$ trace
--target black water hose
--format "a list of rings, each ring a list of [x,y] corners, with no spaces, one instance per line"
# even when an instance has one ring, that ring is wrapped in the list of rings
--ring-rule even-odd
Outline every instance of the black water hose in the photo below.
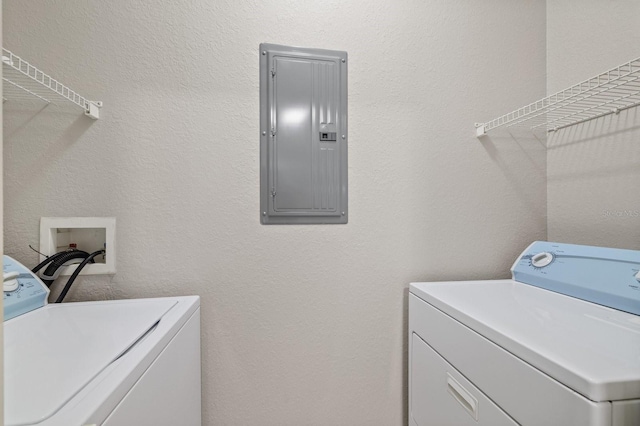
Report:
[[[49,257],[32,269],[32,273],[36,273],[45,266],[48,265],[45,271],[40,274],[41,281],[49,287],[57,278],[60,272],[60,268],[69,262],[75,260],[81,261],[87,257],[90,254],[82,250],[70,249],[55,254]]]
[[[64,299],[66,295],[71,287],[74,281],[81,271],[88,263],[92,262],[95,257],[101,254],[105,253],[105,250],[99,250],[90,254],[78,265],[76,269],[70,277],[62,291],[54,303],[61,303]]]
[[[68,250],[64,251],[62,251],[49,256],[43,261],[37,265],[31,270],[33,273],[37,273],[38,271],[49,263],[57,259],[66,253],[70,251]]]
[[[81,261],[85,259],[89,256],[89,253],[81,250],[69,250],[71,251],[64,252],[62,256],[59,257],[52,262],[50,264],[41,275],[42,281],[49,287],[58,277],[60,269],[63,266],[68,262],[75,260],[79,260]]]

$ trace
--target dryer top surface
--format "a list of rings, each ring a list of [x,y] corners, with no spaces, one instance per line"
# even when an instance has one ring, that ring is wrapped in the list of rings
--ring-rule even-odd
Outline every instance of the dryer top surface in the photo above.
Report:
[[[484,281],[463,281],[412,283],[409,288],[411,293],[498,345],[562,383],[594,401],[602,401],[640,398],[640,316],[624,312],[511,280],[488,280]]]

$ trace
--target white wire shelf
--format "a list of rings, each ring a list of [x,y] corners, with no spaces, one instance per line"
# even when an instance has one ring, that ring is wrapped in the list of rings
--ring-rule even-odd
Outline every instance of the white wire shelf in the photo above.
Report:
[[[3,102],[14,100],[37,99],[47,104],[58,104],[71,103],[81,107],[88,116],[94,119],[99,119],[99,112],[102,102],[92,101],[85,98],[8,50],[3,47]]]
[[[533,130],[542,128],[550,132],[607,115],[612,114],[640,105],[640,58],[638,58],[542,99],[490,121],[483,123],[476,123],[476,133],[479,138],[497,127],[526,126]]]

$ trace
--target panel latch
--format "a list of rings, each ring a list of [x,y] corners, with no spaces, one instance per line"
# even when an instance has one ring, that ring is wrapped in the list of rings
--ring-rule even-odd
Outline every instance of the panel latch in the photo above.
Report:
[[[320,141],[336,141],[337,139],[337,133],[335,132],[322,132],[322,131],[318,134],[320,134]]]

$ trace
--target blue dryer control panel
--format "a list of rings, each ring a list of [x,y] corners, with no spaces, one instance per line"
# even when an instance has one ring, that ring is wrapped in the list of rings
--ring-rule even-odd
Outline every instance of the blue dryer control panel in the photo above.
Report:
[[[41,307],[47,304],[49,290],[43,282],[25,266],[8,256],[4,255],[3,260],[3,273],[4,277],[3,290],[4,312],[4,321]]]
[[[538,241],[531,244],[518,258],[511,269],[513,279],[520,282],[638,315],[640,315],[640,251]]]

